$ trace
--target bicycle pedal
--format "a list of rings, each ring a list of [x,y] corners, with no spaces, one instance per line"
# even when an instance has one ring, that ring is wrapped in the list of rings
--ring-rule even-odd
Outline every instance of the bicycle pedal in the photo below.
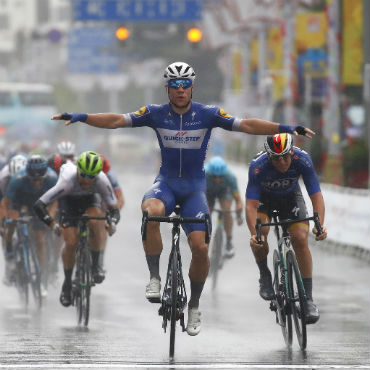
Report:
[[[164,308],[162,305],[158,310],[158,315],[163,316],[164,312]]]

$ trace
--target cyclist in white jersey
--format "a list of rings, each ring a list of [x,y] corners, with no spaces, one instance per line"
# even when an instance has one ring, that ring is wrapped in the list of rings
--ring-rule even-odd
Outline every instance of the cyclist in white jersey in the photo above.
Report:
[[[146,126],[151,127],[156,133],[161,151],[162,160],[160,172],[153,185],[143,197],[142,210],[147,210],[150,217],[171,214],[176,204],[180,204],[182,217],[203,217],[209,211],[205,194],[206,190],[204,164],[208,143],[212,129],[216,127],[252,134],[264,135],[285,132],[304,135],[310,137],[314,132],[302,126],[289,126],[258,119],[241,119],[233,117],[218,107],[192,102],[193,84],[195,77],[194,69],[186,63],[176,62],[169,65],[164,71],[165,88],[169,98],[169,104],[145,106],[133,113],[121,114],[107,113],[97,114],[75,113],[66,113],[55,115],[52,120],[67,120],[66,125],[79,121],[101,128],[141,127]],[[188,224],[182,226],[187,234],[192,254],[192,259],[189,271],[191,294],[188,306],[187,334],[196,336],[201,330],[201,319],[199,309],[199,301],[209,269],[208,246],[205,242],[205,228],[203,224]],[[152,302],[160,302],[160,289],[159,262],[162,246],[159,224],[155,222],[149,222],[147,232],[147,237],[144,247],[150,274],[150,281],[146,288],[146,298]]]
[[[111,236],[120,218],[120,214],[112,187],[107,177],[102,171],[102,160],[98,154],[90,151],[82,153],[77,160],[77,166],[71,162],[64,164],[61,169],[57,184],[39,198],[34,207],[36,213],[42,221],[54,230],[58,234],[62,233],[65,243],[62,253],[62,258],[65,276],[60,297],[61,304],[66,307],[70,306],[72,302],[71,292],[72,288],[72,274],[75,261],[75,252],[79,239],[77,220],[68,220],[68,217],[80,216],[85,213],[92,217],[104,217],[104,213],[101,207],[101,201],[105,203],[112,219],[112,225],[105,225],[100,221],[89,220],[90,238],[89,242],[92,258],[92,275],[95,283],[101,283],[105,277],[99,263],[100,253],[105,246],[106,234],[105,227]],[[61,229],[58,222],[51,217],[46,209],[47,205],[59,199],[60,212],[65,218]]]

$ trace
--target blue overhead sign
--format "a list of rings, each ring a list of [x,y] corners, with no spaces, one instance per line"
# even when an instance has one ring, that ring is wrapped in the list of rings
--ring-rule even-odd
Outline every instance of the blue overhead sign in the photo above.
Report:
[[[113,30],[108,27],[85,27],[83,28],[73,29],[69,32],[68,39],[68,53],[67,70],[71,73],[83,73],[88,74],[119,73],[122,61],[122,57],[113,52],[114,48],[110,47],[114,45],[115,40]]]
[[[72,0],[74,19],[78,21],[128,21],[132,22],[139,21],[159,21],[168,22],[191,21],[201,20],[202,16],[203,4],[203,0]]]

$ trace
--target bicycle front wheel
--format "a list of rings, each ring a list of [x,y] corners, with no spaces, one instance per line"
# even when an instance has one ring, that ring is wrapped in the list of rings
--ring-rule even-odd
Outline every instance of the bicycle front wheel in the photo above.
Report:
[[[218,276],[218,274],[222,264],[222,252],[223,234],[222,230],[219,226],[216,230],[216,231],[211,250],[211,260],[212,282],[212,289],[216,289],[215,288],[217,284]]]
[[[305,315],[304,306],[305,299],[306,299],[302,280],[300,272],[297,261],[295,255],[293,251],[288,251],[287,256],[287,262],[289,282],[289,292],[291,307],[295,328],[296,333],[299,345],[302,350],[306,348],[307,342],[307,336]]]
[[[178,317],[177,308],[178,283],[178,253],[176,247],[173,250],[171,265],[171,314],[170,319],[171,317],[170,330],[170,343],[169,354],[170,358],[174,358],[175,344],[176,322]]]
[[[288,301],[287,296],[286,285],[285,272],[284,267],[280,259],[280,256],[278,250],[274,250],[273,258],[274,274],[274,281],[275,301],[277,318],[277,322],[281,328],[284,340],[287,346],[290,347],[292,343],[292,323],[291,312]]]
[[[29,250],[29,274],[31,286],[35,302],[39,309],[42,305],[41,286],[41,274],[38,259],[32,246],[31,246]]]
[[[17,264],[16,262],[16,267],[15,284],[20,297],[22,302],[24,302],[26,308],[28,307],[29,297],[28,277],[26,272],[26,268],[24,260],[24,257],[20,255],[21,249],[20,249],[16,252],[18,255],[16,256]],[[16,247],[19,248],[21,247]]]
[[[88,249],[82,248],[79,253],[77,262],[76,279],[75,299],[77,314],[77,320],[79,325],[82,324],[87,327],[89,320],[90,303],[91,283],[91,267],[92,263],[91,259],[91,255]]]

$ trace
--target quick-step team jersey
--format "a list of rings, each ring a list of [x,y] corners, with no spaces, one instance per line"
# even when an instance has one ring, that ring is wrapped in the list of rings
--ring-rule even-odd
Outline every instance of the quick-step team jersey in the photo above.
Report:
[[[162,159],[160,170],[160,174],[166,177],[191,178],[204,178],[205,174],[204,169],[204,162],[212,128],[219,127],[231,131],[231,130],[238,131],[241,120],[231,116],[221,109],[215,106],[209,106],[194,102],[191,102],[190,109],[185,113],[181,115],[173,111],[170,104],[145,106],[136,112],[124,114],[127,127],[140,127],[147,126],[152,128],[156,133],[161,151]]]
[[[269,159],[266,152],[262,154],[251,162],[249,170],[249,179],[246,192],[246,199],[252,199],[259,200],[262,192],[267,194],[284,196],[294,191],[298,185],[298,181],[301,175],[302,177],[309,196],[321,191],[318,179],[311,159],[308,153],[294,146],[291,165],[287,172],[283,173],[276,170]]]

